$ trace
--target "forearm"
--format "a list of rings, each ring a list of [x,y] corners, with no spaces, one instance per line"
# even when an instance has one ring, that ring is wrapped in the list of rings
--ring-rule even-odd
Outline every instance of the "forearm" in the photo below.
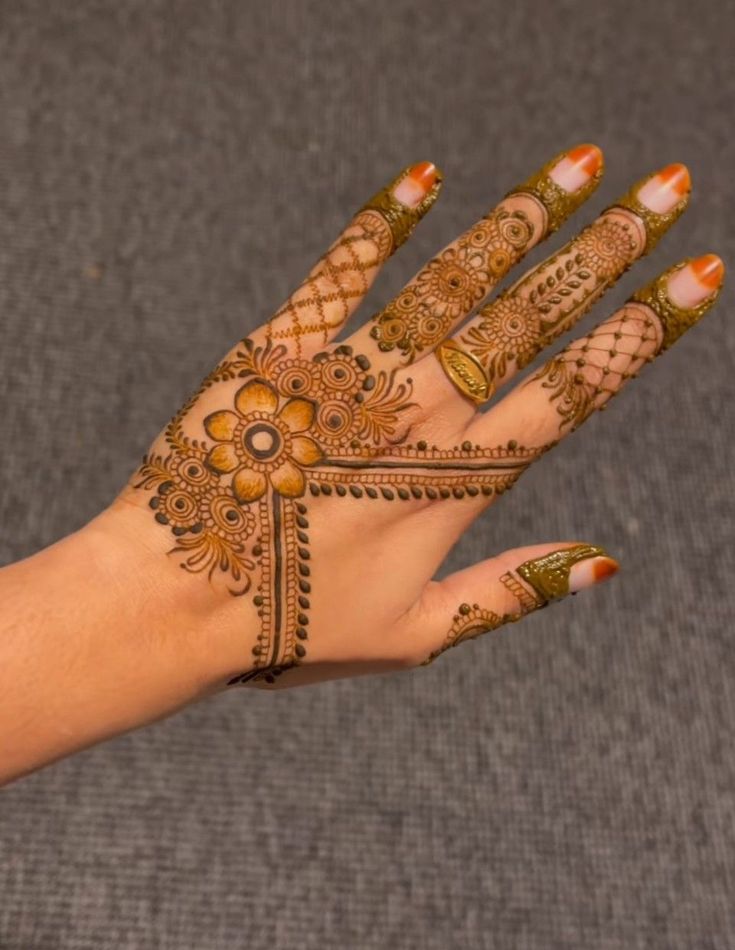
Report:
[[[216,690],[225,681],[229,670],[240,671],[247,652],[245,629],[241,645],[218,631],[230,629],[218,609],[212,610],[212,593],[184,572],[175,570],[158,551],[140,542],[137,511],[120,511],[120,503],[78,532],[27,559],[0,570],[0,782],[5,782],[89,745],[167,715],[183,705]]]

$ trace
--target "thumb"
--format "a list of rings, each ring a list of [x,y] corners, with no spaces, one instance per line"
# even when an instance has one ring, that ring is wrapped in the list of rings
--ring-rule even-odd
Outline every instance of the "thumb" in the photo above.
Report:
[[[619,564],[600,547],[572,542],[560,542],[514,549],[450,575],[442,581],[428,585],[418,606],[421,618],[422,640],[429,639],[428,657],[423,659],[422,666],[428,664],[446,650],[476,636],[517,620],[552,601],[594,585],[612,576],[619,568]]]

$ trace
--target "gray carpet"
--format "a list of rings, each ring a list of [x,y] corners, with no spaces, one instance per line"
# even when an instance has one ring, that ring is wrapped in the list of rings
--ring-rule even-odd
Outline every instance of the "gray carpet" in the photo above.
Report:
[[[522,542],[569,537],[601,542],[622,559],[624,571],[612,584],[446,656],[429,670],[281,693],[228,695],[41,772],[0,793],[0,946],[5,950],[212,950],[528,948],[718,950],[735,946],[735,697],[732,372],[735,337],[731,290],[713,314],[613,405],[549,456],[457,546],[451,569]],[[15,560],[81,525],[113,497],[160,426],[228,345],[269,315],[358,204],[407,162],[431,158],[448,178],[442,200],[375,289],[365,314],[517,180],[564,146],[592,139],[607,151],[608,176],[582,221],[650,169],[676,159],[690,164],[695,182],[694,206],[672,236],[594,312],[596,321],[640,282],[682,256],[717,250],[735,266],[733,116],[735,5],[731,2],[607,3],[470,2],[256,2],[252,0],[0,0],[1,560]]]

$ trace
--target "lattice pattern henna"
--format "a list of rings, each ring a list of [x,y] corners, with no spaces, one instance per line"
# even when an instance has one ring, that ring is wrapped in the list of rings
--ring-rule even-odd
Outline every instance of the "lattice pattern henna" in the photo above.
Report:
[[[432,174],[433,182],[418,205],[409,207],[396,199],[394,193],[403,180],[420,166],[412,166],[403,170],[396,179],[371,198],[354,218],[350,225],[320,260],[304,282],[270,320],[266,327],[266,339],[273,341],[291,340],[297,357],[302,355],[302,337],[319,334],[324,345],[349,317],[355,305],[366,293],[379,267],[407,238],[438,197],[442,181],[441,173],[435,168]]]
[[[392,252],[393,240],[389,223],[377,211],[363,211],[358,215],[333,246],[328,250],[303,283],[274,315],[266,326],[266,338],[274,340],[293,340],[297,355],[301,354],[301,338],[307,335],[319,334],[325,345],[331,334],[347,320],[354,306],[366,293],[378,268]]]
[[[525,385],[540,383],[543,388],[549,390],[549,397],[560,417],[559,429],[576,428],[596,410],[604,408],[609,399],[618,393],[624,382],[635,376],[643,365],[654,358],[661,346],[662,330],[651,312],[637,304],[628,304],[613,318],[583,337],[575,341],[546,363]]]
[[[411,407],[411,381],[397,379],[397,371],[372,373],[368,359],[344,345],[306,360],[289,355],[286,345],[269,342],[259,347],[246,338],[232,356],[218,365],[164,431],[169,453],[146,456],[135,487],[153,492],[149,502],[157,521],[169,528],[177,541],[171,552],[185,570],[223,579],[234,596],[251,592],[261,622],[251,669],[230,681],[239,684],[256,678],[271,683],[286,669],[301,662],[307,653],[311,584],[308,507],[304,499],[316,495],[401,501],[488,496],[505,491],[544,449],[526,448],[513,441],[489,450],[468,441],[448,450],[421,441],[409,445],[406,413]],[[203,437],[194,439],[183,426],[201,393],[234,380],[241,384],[232,396],[232,385],[227,386],[229,406],[208,414],[202,421]]]

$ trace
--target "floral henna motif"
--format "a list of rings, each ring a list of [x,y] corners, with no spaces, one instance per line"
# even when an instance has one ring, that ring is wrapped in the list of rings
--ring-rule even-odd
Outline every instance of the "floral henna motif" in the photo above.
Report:
[[[507,272],[521,259],[529,248],[554,231],[581,205],[596,187],[602,175],[601,161],[586,183],[575,191],[567,191],[555,182],[550,174],[565,155],[558,155],[523,184],[511,190],[502,203],[456,241],[428,263],[403,292],[375,317],[371,333],[382,351],[399,350],[408,364],[419,354],[438,345],[457,321],[469,314]],[[543,221],[541,226],[535,225],[525,211],[518,208],[516,200],[520,196],[539,207]],[[466,374],[459,365],[458,369],[467,385]]]
[[[411,382],[396,379],[396,371],[372,373],[368,359],[344,345],[306,361],[289,355],[285,345],[269,342],[259,347],[246,338],[232,357],[218,365],[164,431],[169,454],[146,456],[134,487],[154,492],[148,501],[157,521],[169,528],[176,542],[170,552],[188,572],[206,572],[211,580],[224,580],[232,595],[252,594],[261,624],[251,669],[230,681],[239,684],[255,678],[270,683],[285,669],[301,663],[307,652],[311,582],[307,498],[318,496],[388,501],[435,500],[503,494],[542,450],[523,447],[514,442],[490,450],[468,442],[446,450],[421,441],[411,445],[405,413],[411,406]],[[183,425],[202,392],[241,379],[242,383],[234,392],[228,387],[230,405],[205,416],[200,439],[187,433]]]
[[[502,205],[429,262],[407,288],[374,318],[375,323],[370,332],[383,352],[398,348],[410,363],[419,352],[433,347],[442,340],[455,321],[472,310],[487,294],[494,285],[523,255],[532,240],[534,227],[526,214],[518,210],[512,211]]]
[[[460,336],[460,344],[481,366],[487,385],[486,399],[512,365],[518,370],[529,364],[539,351],[580,317],[604,292],[625,269],[636,256],[636,239],[632,224],[604,217],[585,230],[572,242],[508,291],[501,295],[480,314],[480,320]]]
[[[603,549],[589,545],[578,545],[552,552],[541,557],[524,562],[513,571],[508,571],[500,577],[500,581],[517,603],[516,609],[501,615],[475,604],[462,603],[453,619],[452,624],[441,646],[430,654],[422,665],[428,665],[446,650],[498,628],[504,624],[516,622],[531,612],[567,595],[569,591],[569,578],[572,567],[580,561],[606,555]]]

